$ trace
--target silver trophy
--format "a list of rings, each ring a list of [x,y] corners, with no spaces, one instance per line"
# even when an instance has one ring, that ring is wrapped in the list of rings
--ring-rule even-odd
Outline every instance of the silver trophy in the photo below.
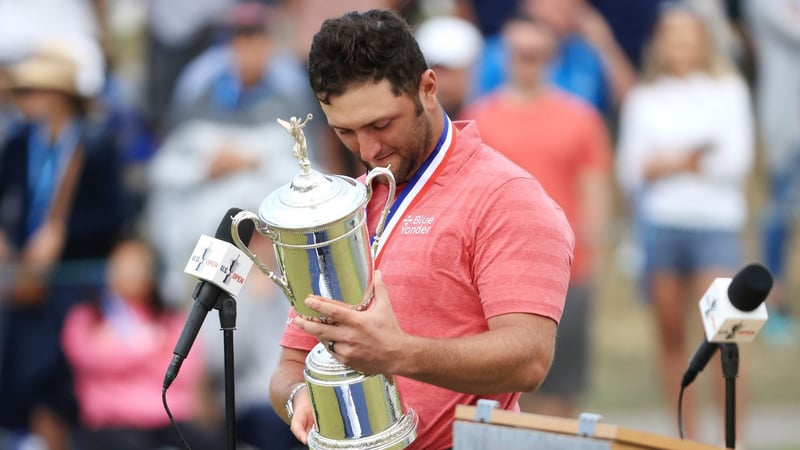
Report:
[[[303,128],[312,117],[310,113],[303,122],[292,116],[291,121],[277,120],[294,138],[293,154],[299,159],[300,171],[291,182],[271,193],[262,201],[258,215],[248,211],[239,212],[232,221],[232,237],[237,246],[254,262],[257,267],[282,289],[298,315],[315,320],[327,320],[303,303],[310,293],[342,301],[355,309],[364,308],[370,299],[366,292],[372,280],[375,254],[396,189],[394,177],[388,168],[376,168],[369,171],[364,184],[343,175],[324,175],[311,168]],[[316,425],[307,438],[311,450],[403,449],[415,440],[418,417],[402,403],[393,377],[379,374],[365,375],[341,363],[320,343],[315,346],[306,358],[304,376],[313,410]],[[265,265],[241,241],[238,231],[239,223],[252,220],[256,230],[271,240],[280,272],[276,274]],[[387,177],[390,191],[371,246],[366,223],[366,206],[372,195],[372,180],[379,176]]]

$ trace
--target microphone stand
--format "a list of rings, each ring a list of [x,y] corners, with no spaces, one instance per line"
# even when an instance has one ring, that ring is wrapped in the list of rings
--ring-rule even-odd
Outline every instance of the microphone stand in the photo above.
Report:
[[[722,370],[725,381],[725,442],[726,448],[734,449],[736,445],[735,430],[736,432],[736,386],[735,381],[738,375],[739,367],[739,351],[737,343],[724,343],[720,345]]]
[[[236,450],[235,394],[234,369],[234,346],[233,333],[236,327],[236,300],[230,294],[220,298],[216,307],[219,311],[220,328],[223,332],[224,352],[224,380],[225,402],[226,432],[226,450]]]

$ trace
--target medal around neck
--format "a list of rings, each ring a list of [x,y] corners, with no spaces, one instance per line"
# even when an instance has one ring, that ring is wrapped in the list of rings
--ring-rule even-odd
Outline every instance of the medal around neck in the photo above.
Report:
[[[369,301],[368,289],[372,281],[375,255],[396,190],[394,177],[388,168],[375,168],[369,171],[364,184],[344,175],[325,175],[311,168],[303,129],[313,117],[309,114],[305,119],[277,120],[294,139],[293,154],[299,159],[300,172],[287,184],[270,193],[262,202],[257,215],[248,211],[239,212],[232,220],[232,236],[235,243],[261,271],[281,288],[298,315],[313,320],[327,319],[305,305],[305,298],[312,294],[338,300],[356,309],[365,307]],[[365,375],[342,364],[320,343],[312,349],[306,360],[304,375],[317,426],[309,435],[309,447],[313,450],[346,450],[367,449],[398,450],[407,447],[416,437],[417,415],[402,403],[393,376]],[[253,221],[256,230],[271,240],[279,269],[277,274],[266,266],[239,238],[238,228],[241,222]],[[372,181],[380,175],[387,179],[389,194],[371,244],[366,221],[366,206],[372,196]]]

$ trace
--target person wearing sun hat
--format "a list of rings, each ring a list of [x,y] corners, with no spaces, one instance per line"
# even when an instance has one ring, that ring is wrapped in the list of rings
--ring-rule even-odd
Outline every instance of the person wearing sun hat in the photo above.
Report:
[[[7,89],[23,120],[10,131],[0,150],[0,256],[6,255],[0,264],[13,275],[7,279],[14,281],[0,287],[0,393],[3,403],[0,413],[0,428],[38,433],[38,426],[51,432],[42,434],[50,449],[63,448],[68,427],[76,414],[71,379],[58,343],[60,327],[66,310],[82,297],[101,268],[98,262],[106,256],[122,227],[124,204],[117,150],[113,139],[105,131],[103,125],[89,116],[90,97],[80,93],[77,82],[77,64],[69,49],[59,45],[47,45],[9,68]]]
[[[77,108],[77,113],[84,113],[89,98],[79,91],[77,78],[78,74],[77,62],[73,59],[68,48],[55,43],[46,45],[30,56],[10,67],[8,84],[17,105],[23,114],[28,114],[25,109],[30,103],[25,101],[25,97],[33,90],[35,94],[42,93],[53,94],[67,101],[71,108]],[[59,108],[60,104],[57,100],[47,103]]]

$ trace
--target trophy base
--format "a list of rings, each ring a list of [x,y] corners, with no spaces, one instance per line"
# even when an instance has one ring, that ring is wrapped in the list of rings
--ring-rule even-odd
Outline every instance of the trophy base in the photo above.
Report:
[[[327,438],[321,435],[315,430],[312,429],[308,436],[308,446],[310,450],[400,450],[405,448],[413,442],[416,438],[416,430],[418,419],[413,410],[409,409],[399,420],[387,429],[379,433],[361,438],[347,439],[340,440]]]

